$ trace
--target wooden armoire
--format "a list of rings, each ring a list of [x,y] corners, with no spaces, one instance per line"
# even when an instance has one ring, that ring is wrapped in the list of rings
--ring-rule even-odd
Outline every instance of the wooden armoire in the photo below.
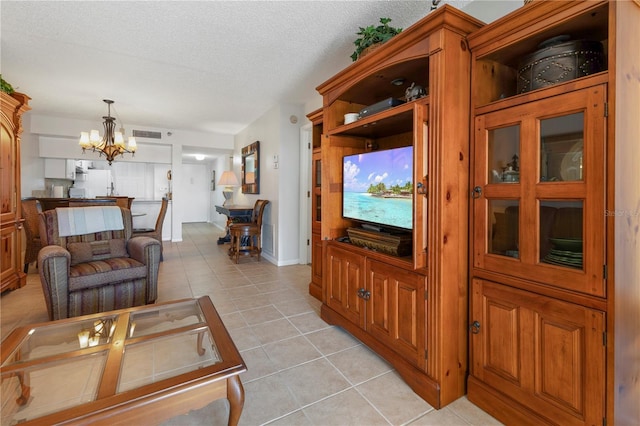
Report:
[[[0,192],[0,291],[18,288],[26,284],[26,276],[22,271],[22,229],[21,200],[20,135],[22,131],[22,114],[30,109],[28,105],[29,97],[23,94],[15,93],[11,95],[1,92],[0,135],[0,175],[1,179]]]

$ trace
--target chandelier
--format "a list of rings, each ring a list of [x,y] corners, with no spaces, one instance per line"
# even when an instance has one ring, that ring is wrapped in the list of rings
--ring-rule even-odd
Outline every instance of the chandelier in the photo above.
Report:
[[[124,135],[124,128],[121,128],[120,131],[115,131],[115,118],[110,115],[111,106],[114,102],[113,100],[105,99],[103,100],[108,106],[108,115],[103,117],[104,134],[101,138],[98,130],[92,130],[89,132],[81,132],[79,144],[82,147],[83,155],[86,151],[86,149],[90,149],[94,152],[98,152],[101,156],[104,154],[110,166],[116,156],[126,153],[134,154],[137,148],[136,141],[133,136],[129,137],[127,146],[125,149]]]

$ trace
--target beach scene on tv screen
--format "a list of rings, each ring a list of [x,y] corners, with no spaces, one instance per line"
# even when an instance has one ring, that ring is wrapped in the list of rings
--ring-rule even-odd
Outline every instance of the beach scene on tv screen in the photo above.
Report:
[[[343,162],[343,216],[349,218],[377,224],[406,229],[412,229],[413,197],[413,147],[403,147],[387,150],[370,152],[344,157]]]

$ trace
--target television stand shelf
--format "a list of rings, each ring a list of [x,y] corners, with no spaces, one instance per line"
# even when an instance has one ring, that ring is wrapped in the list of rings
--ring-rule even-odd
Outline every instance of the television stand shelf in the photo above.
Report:
[[[406,256],[411,254],[412,248],[412,238],[411,233],[407,232],[401,233],[391,233],[360,228],[348,228],[347,232],[350,240],[354,245],[394,256]]]

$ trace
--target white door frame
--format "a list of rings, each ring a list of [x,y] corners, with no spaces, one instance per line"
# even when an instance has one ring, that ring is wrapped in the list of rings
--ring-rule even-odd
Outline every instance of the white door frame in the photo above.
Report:
[[[300,185],[300,191],[299,195],[300,199],[300,218],[299,222],[300,226],[299,233],[299,264],[309,264],[311,261],[311,225],[310,206],[311,200],[310,196],[311,186],[310,174],[312,157],[311,145],[312,139],[312,123],[308,123],[300,128],[300,175],[299,179]]]

